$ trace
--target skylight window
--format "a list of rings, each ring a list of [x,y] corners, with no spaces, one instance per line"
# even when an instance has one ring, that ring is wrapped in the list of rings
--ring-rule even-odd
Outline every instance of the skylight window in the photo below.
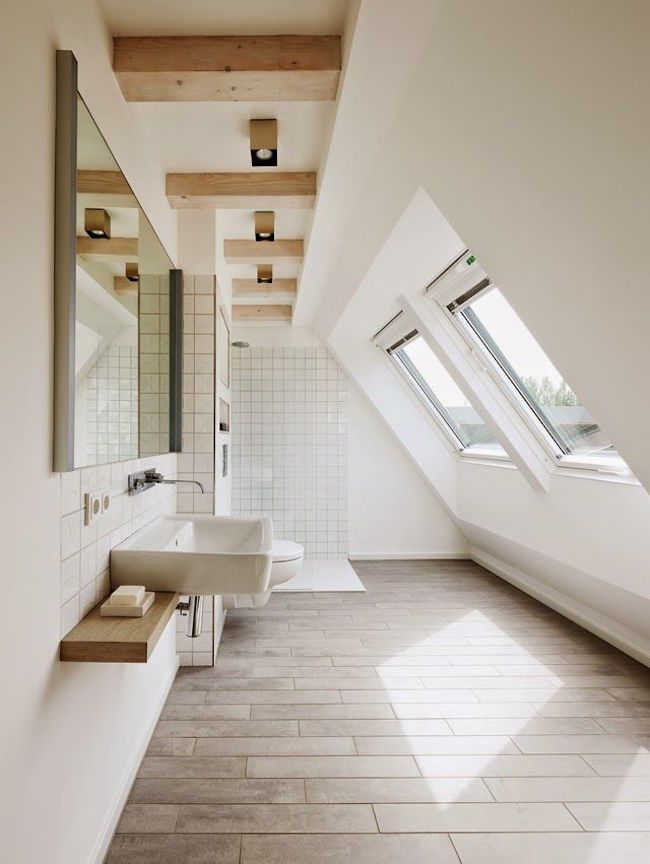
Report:
[[[467,333],[485,349],[505,383],[520,395],[562,454],[577,456],[618,457],[611,443],[499,290],[495,286],[484,287],[483,282],[479,291],[469,293],[454,303],[449,304],[448,308],[463,324]]]
[[[481,417],[473,407],[423,338],[418,334],[417,330],[412,330],[404,337],[387,348],[388,353],[423,398],[426,405],[451,436],[457,447],[462,451],[479,450],[502,454],[504,452]]]

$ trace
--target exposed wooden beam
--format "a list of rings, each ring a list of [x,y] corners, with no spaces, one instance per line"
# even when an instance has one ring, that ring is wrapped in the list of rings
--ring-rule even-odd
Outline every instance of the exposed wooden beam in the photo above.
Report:
[[[295,172],[287,173],[254,171],[248,172],[214,173],[168,173],[166,180],[166,193],[171,206],[177,208],[202,208],[268,210],[285,209],[310,209],[314,203],[316,192],[316,174],[311,172]]]
[[[123,174],[119,171],[89,170],[77,170],[77,193],[96,194],[127,195],[132,196],[133,194],[131,189]]]
[[[289,239],[259,242],[254,240],[238,239],[225,239],[224,244],[224,257],[227,264],[271,264],[283,261],[290,261],[303,260],[303,241],[299,239]]]
[[[318,101],[335,100],[341,71],[341,51],[340,36],[269,35],[265,36],[206,36],[114,37],[113,68],[126,101]]]
[[[278,305],[268,304],[254,305],[236,304],[232,306],[232,317],[234,322],[238,321],[255,322],[253,321],[274,322],[291,322],[292,314],[292,309],[291,305]]]
[[[83,236],[78,236],[76,246],[77,254],[91,256],[100,259],[113,259],[117,258],[132,259],[137,258],[138,254],[138,238],[129,238],[115,237],[108,239],[96,239]]]
[[[232,280],[232,290],[234,298],[241,298],[253,295],[263,297],[279,294],[297,294],[297,279],[274,279],[272,283],[264,284],[257,283],[257,279],[242,279],[236,278]]]
[[[114,290],[117,294],[124,295],[138,295],[138,283],[131,281],[124,276],[114,276]]]

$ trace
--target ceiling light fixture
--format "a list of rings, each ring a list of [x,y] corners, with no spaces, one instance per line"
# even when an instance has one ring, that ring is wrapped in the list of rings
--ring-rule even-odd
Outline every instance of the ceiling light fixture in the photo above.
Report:
[[[125,274],[128,281],[136,283],[139,281],[139,271],[137,263],[125,263]]]
[[[111,222],[110,217],[106,210],[99,208],[86,208],[84,212],[84,229],[87,235],[94,239],[109,239],[111,235]]]
[[[272,266],[258,265],[257,268],[257,280],[258,284],[271,284],[273,280]]]
[[[249,125],[249,134],[250,142],[251,160],[253,167],[277,166],[277,119],[266,119],[264,120],[250,120]]]
[[[274,241],[274,211],[256,211],[254,219],[255,225],[255,241]]]

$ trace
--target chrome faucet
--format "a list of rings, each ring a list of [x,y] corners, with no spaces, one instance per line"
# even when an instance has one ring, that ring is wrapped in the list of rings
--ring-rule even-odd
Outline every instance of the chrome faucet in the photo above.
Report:
[[[157,484],[167,484],[190,483],[194,484],[198,486],[202,494],[205,494],[205,490],[203,485],[200,481],[181,479],[167,479],[160,473],[153,470],[147,470],[144,478],[145,482],[151,482]]]
[[[168,479],[154,469],[148,469],[143,471],[139,471],[129,475],[128,480],[128,490],[130,494],[138,494],[158,484],[169,484],[190,483],[198,486],[202,494],[206,494],[203,484],[197,480],[174,479]]]

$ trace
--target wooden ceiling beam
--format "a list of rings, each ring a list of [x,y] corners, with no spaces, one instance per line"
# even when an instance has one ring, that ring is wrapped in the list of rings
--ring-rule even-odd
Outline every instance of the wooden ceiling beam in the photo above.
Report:
[[[129,238],[117,237],[96,239],[85,236],[77,236],[76,248],[77,254],[82,255],[91,256],[100,259],[109,259],[120,258],[133,260],[138,258],[138,238]]]
[[[274,323],[278,322],[291,323],[292,317],[292,305],[286,305],[266,304],[254,305],[236,304],[232,306],[232,316],[233,322],[259,322]]]
[[[299,239],[289,239],[270,241],[260,241],[241,239],[225,239],[224,244],[224,258],[227,264],[272,264],[285,261],[290,262],[303,259],[303,241]]]
[[[131,281],[124,276],[114,276],[114,292],[121,295],[128,295],[137,296],[138,292],[138,283]]]
[[[266,297],[278,294],[297,294],[297,280],[289,278],[274,279],[272,283],[262,284],[258,283],[256,279],[233,278],[232,285],[233,298],[242,298],[252,296],[262,296]]]
[[[132,190],[123,174],[119,171],[95,170],[77,170],[77,194],[99,194],[122,195],[133,196]]]
[[[258,172],[189,173],[171,173],[166,176],[166,194],[170,204],[173,208],[274,210],[285,209],[309,209],[313,207],[316,193],[316,174],[312,172]]]
[[[267,35],[263,36],[204,36],[116,37],[113,41],[113,69],[126,100],[139,102],[202,101],[330,101],[336,98],[341,68],[341,41],[339,35]]]

